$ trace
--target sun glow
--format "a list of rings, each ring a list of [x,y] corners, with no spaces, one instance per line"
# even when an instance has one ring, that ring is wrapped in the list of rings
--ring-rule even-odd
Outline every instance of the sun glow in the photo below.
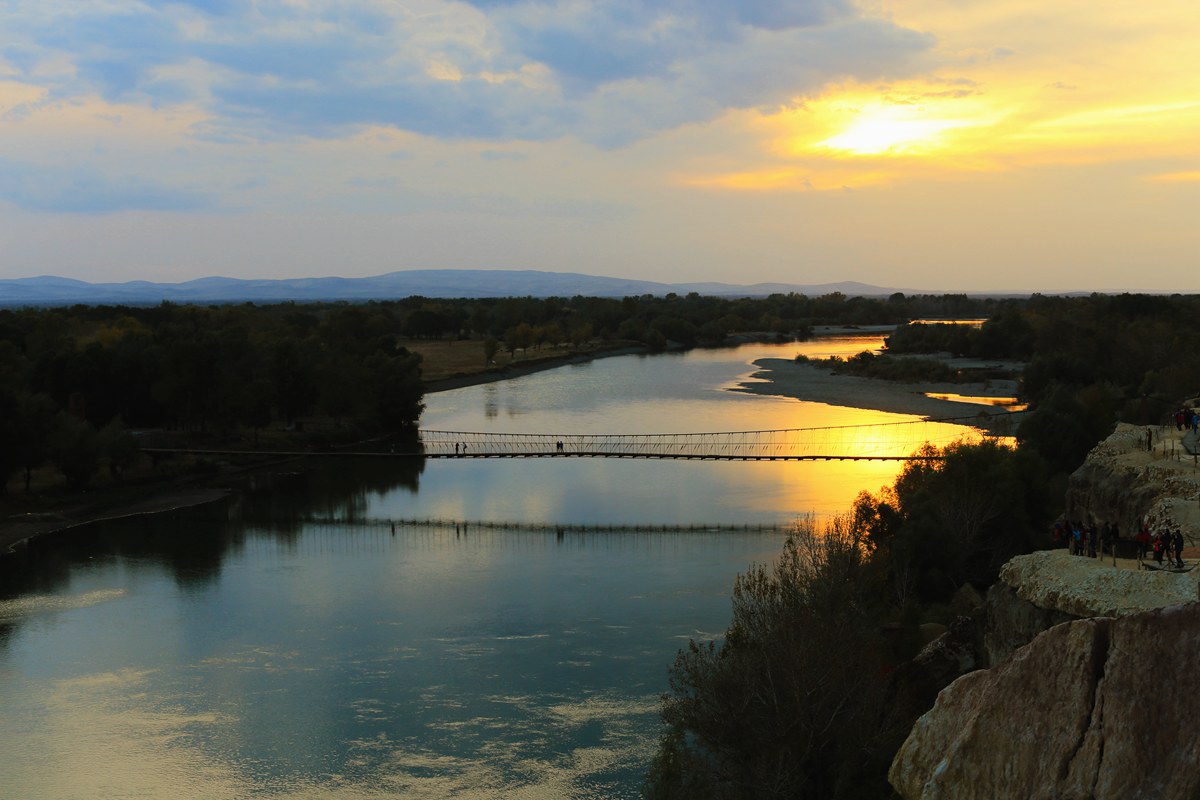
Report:
[[[917,154],[943,148],[946,144],[945,132],[977,124],[967,120],[951,118],[938,118],[923,107],[888,105],[881,103],[873,103],[859,111],[856,119],[835,135],[816,143],[817,147],[847,152],[854,155]]]

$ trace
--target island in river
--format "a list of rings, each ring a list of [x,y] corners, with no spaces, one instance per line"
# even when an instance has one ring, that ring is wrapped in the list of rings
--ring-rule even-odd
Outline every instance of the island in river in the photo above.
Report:
[[[939,419],[970,417],[981,413],[990,414],[1008,413],[1005,408],[992,402],[1010,397],[1015,388],[1012,382],[980,382],[967,384],[903,383],[836,373],[819,363],[805,362],[776,358],[764,358],[753,363],[760,369],[735,390],[749,393],[787,397],[800,400]],[[933,396],[942,394],[978,397],[979,401],[949,400]]]

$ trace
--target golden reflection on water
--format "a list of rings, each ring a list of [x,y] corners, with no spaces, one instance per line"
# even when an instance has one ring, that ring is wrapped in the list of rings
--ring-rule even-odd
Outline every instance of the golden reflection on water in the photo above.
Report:
[[[980,328],[987,318],[962,319],[949,319],[923,318],[911,320],[909,324],[914,324],[933,325],[942,324],[959,325],[976,328]]]
[[[463,721],[464,735],[490,740],[474,755],[442,754],[384,734],[351,742],[342,770],[324,774],[273,774],[251,761],[227,761],[221,752],[200,745],[200,740],[236,722],[212,713],[194,714],[150,692],[147,671],[124,670],[36,685],[37,692],[19,699],[20,708],[9,706],[7,713],[22,712],[30,721],[19,736],[4,744],[10,758],[19,759],[23,768],[9,771],[0,784],[0,796],[29,800],[60,800],[67,798],[136,797],[242,798],[268,795],[289,800],[355,800],[398,796],[420,800],[456,797],[471,800],[504,796],[546,800],[601,798],[605,794],[586,785],[590,776],[640,765],[645,759],[644,719],[659,707],[656,694],[635,698],[603,693],[547,705],[541,698],[523,697],[500,698],[521,710],[513,719],[481,717]],[[607,733],[598,745],[570,749],[552,762],[529,754],[504,732],[507,727],[529,728],[514,740],[550,736],[568,740],[575,730],[590,724],[602,725]]]
[[[1027,410],[1028,404],[1020,403],[1018,397],[1006,396],[968,395],[944,392],[925,392],[926,396],[935,399],[1002,407],[1014,412]]]

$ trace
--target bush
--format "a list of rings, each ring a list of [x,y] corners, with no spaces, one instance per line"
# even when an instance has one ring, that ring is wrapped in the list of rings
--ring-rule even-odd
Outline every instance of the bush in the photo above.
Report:
[[[788,540],[775,567],[757,567],[737,578],[733,594],[733,621],[722,644],[692,642],[677,657],[670,673],[671,693],[663,697],[662,716],[668,727],[643,791],[647,798],[888,797],[885,770],[903,732],[886,721],[883,702],[889,651],[877,623],[878,609],[862,542],[848,520],[837,520],[822,531],[801,524]]]

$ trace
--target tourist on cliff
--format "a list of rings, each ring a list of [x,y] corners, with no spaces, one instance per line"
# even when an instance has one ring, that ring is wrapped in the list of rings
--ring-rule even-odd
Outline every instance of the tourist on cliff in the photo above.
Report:
[[[1174,551],[1175,563],[1177,567],[1182,568],[1184,567],[1182,556],[1182,552],[1184,547],[1184,539],[1180,530],[1176,529],[1172,535],[1172,543]]]
[[[1100,556],[1102,557],[1106,553],[1116,556],[1117,541],[1119,538],[1119,529],[1115,523],[1110,522],[1104,526],[1101,541],[1101,547]]]
[[[1150,547],[1151,538],[1148,523],[1143,525],[1135,538],[1137,543],[1139,561],[1145,560]]]

